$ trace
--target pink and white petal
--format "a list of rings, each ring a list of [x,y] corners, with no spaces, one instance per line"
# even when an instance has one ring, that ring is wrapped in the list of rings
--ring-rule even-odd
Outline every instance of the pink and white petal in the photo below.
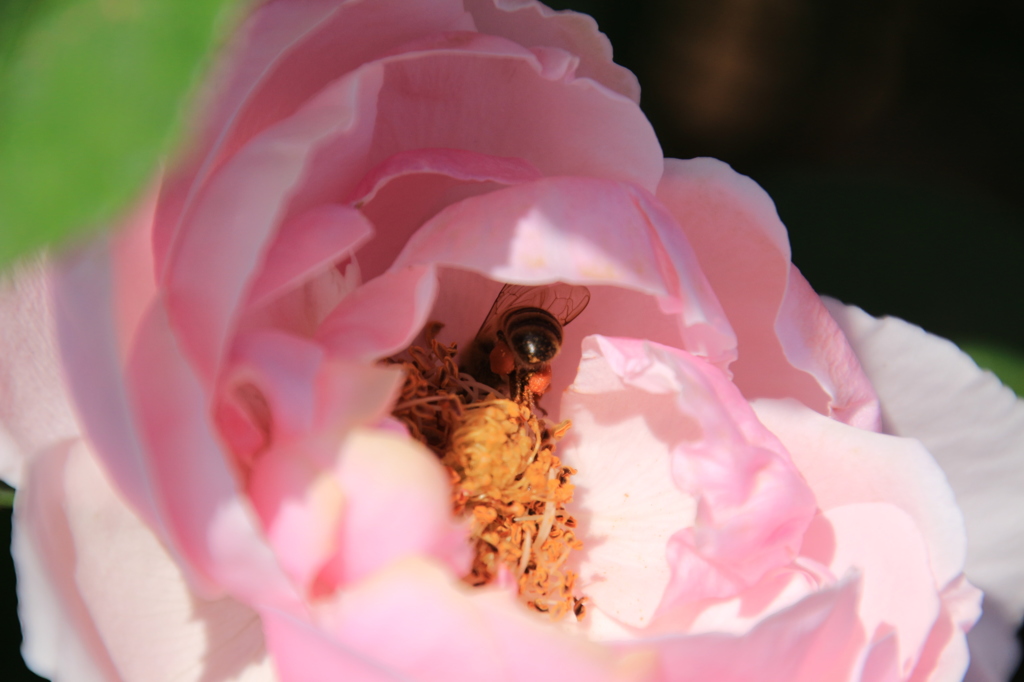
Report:
[[[299,112],[257,136],[223,165],[197,195],[194,208],[187,214],[168,259],[164,279],[169,315],[205,386],[214,381],[230,330],[237,320],[238,308],[265,257],[291,196],[307,171],[314,151],[334,136],[347,141],[339,159],[348,165],[350,176],[357,174],[372,137],[376,97],[382,82],[382,69],[362,69],[357,75],[337,81],[306,104]]]
[[[137,335],[137,342],[127,369],[127,382],[144,444],[137,454],[147,475],[144,484],[151,488],[167,532],[167,541],[194,583],[215,596],[224,590],[246,601],[262,601],[295,606],[297,597],[277,563],[240,488],[234,469],[213,426],[211,402],[193,368],[188,364],[171,331],[166,311],[159,304],[151,308]]]
[[[317,365],[313,374],[293,374],[283,390],[275,390],[267,399],[273,415],[293,411],[293,407],[276,408],[279,402],[307,403],[301,412],[301,428],[271,430],[273,439],[268,449],[240,462],[248,493],[276,556],[294,584],[307,593],[322,589],[318,578],[327,563],[336,556],[343,541],[341,536],[343,515],[349,513],[351,502],[336,469],[342,442],[354,427],[376,423],[388,414],[403,381],[400,369],[327,362]],[[446,505],[446,519],[451,514]]]
[[[249,305],[258,306],[314,278],[354,251],[374,234],[373,227],[360,211],[345,206],[329,204],[313,208],[285,223],[279,231],[265,258],[263,266],[249,294]]]
[[[606,36],[598,30],[597,24],[589,15],[573,12],[556,12],[535,0],[466,0],[465,4],[472,15],[478,30],[507,38],[527,47],[545,46],[561,48],[580,58],[577,76],[594,79],[606,87],[639,104],[640,85],[632,72],[612,62],[612,47]]]
[[[158,500],[154,493],[147,457],[136,420],[136,406],[127,388],[123,356],[129,350],[122,348],[121,316],[116,303],[119,285],[132,286],[127,282],[116,282],[109,237],[99,237],[92,245],[78,252],[66,255],[54,271],[54,309],[61,362],[66,373],[67,383],[85,434],[120,492],[131,506],[166,542],[171,543]]]
[[[626,386],[603,356],[588,348],[584,353],[577,378],[562,398],[560,418],[572,420],[572,428],[559,447],[559,456],[565,464],[576,469],[574,498],[568,509],[578,522],[577,537],[582,538],[586,550],[575,569],[579,576],[579,590],[588,597],[588,614],[580,625],[595,640],[612,640],[621,626],[640,628],[648,626],[663,597],[672,575],[666,549],[672,534],[695,523],[697,498],[678,488],[672,478],[673,442],[691,436],[695,426],[679,415],[670,396],[652,394]]]
[[[850,504],[879,502],[896,505],[913,518],[927,546],[936,588],[940,589],[957,578],[963,570],[966,551],[964,520],[945,476],[928,451],[916,440],[875,433],[849,426],[823,416],[793,400],[759,399],[752,404],[761,422],[782,441],[800,472],[813,491],[819,507],[826,512]]]
[[[558,281],[590,285],[605,284],[646,294],[635,299],[649,298],[649,306],[616,305],[614,310],[605,310],[592,290],[591,307],[609,314],[583,316],[570,327],[577,339],[566,338],[564,366],[573,367],[578,361],[578,340],[590,333],[615,333],[617,324],[626,334],[647,336],[656,324],[636,311],[650,312],[655,296],[663,318],[676,319],[677,336],[669,342],[707,356],[711,362],[724,366],[734,358],[734,337],[713,293],[673,219],[647,194],[635,186],[591,178],[560,177],[543,179],[468,199],[443,210],[414,235],[396,261],[395,268],[416,264],[435,264],[471,270],[503,283],[542,284]],[[568,382],[560,383],[557,371],[552,390],[561,390]]]
[[[335,437],[340,441],[352,428],[359,426],[379,426],[380,422],[389,418],[404,381],[404,373],[400,367],[362,364],[328,360],[323,366],[316,379],[316,410],[313,422],[313,433],[318,434],[320,438]]]
[[[272,329],[308,338],[313,337],[320,324],[344,298],[358,288],[362,281],[359,266],[352,258],[345,262],[339,263],[300,285],[281,294],[263,305],[246,307],[239,318],[235,332],[240,335],[253,331]]]
[[[826,511],[824,517],[830,524],[835,537],[835,549],[829,565],[835,575],[843,575],[852,570],[861,575],[862,591],[858,609],[861,622],[871,638],[895,630],[900,675],[906,677],[911,673],[940,614],[941,602],[936,586],[932,581],[928,549],[913,518],[894,504],[876,503],[846,504]]]
[[[406,53],[386,60],[386,75],[378,106],[378,118],[371,164],[375,165],[401,151],[434,148],[464,149],[498,157],[521,158],[547,176],[578,175],[635,183],[653,193],[663,172],[661,149],[654,132],[638,106],[587,78],[575,78],[571,71],[572,62],[561,52],[525,50],[511,41],[477,34],[455,33],[421,45],[422,53]]]
[[[446,149],[421,149],[401,152],[385,160],[368,174],[352,194],[354,202],[372,222],[381,237],[360,249],[358,256],[360,267],[365,278],[372,279],[388,268],[413,233],[426,221],[448,205],[472,196],[504,187],[538,179],[541,175],[537,169],[522,159],[498,157],[462,150]]]
[[[795,556],[814,511],[813,498],[777,440],[760,425],[744,399],[723,373],[684,351],[639,340],[592,337],[584,341],[584,360],[574,392],[594,395],[593,403],[607,434],[619,425],[631,432],[637,427],[629,418],[643,419],[643,426],[669,455],[668,467],[678,489],[697,502],[695,512],[679,518],[679,526],[664,548],[672,572],[658,607],[670,610],[682,603],[701,599],[730,597],[760,580],[768,571],[787,565]],[[665,560],[662,554],[645,560],[652,564]],[[579,470],[588,466],[580,454]],[[591,509],[594,519],[605,510]]]
[[[634,678],[636,670],[622,670],[610,651],[581,637],[573,636],[526,612],[513,596],[505,592],[467,588],[441,567],[424,559],[410,558],[398,562],[345,591],[317,612],[317,623],[304,622],[293,616],[268,610],[263,612],[269,650],[284,682],[316,682],[341,679],[391,680],[417,679],[426,682],[468,682],[485,679],[497,682],[583,680],[596,682]]]
[[[237,32],[219,68],[202,93],[205,126],[197,132],[195,148],[206,150],[204,155],[192,159],[164,188],[155,238],[155,251],[162,270],[176,231],[193,207],[198,191],[212,173],[256,134],[294,113],[304,103],[332,81],[424,34],[472,28],[472,21],[458,0],[386,0],[375,2],[346,2],[334,0],[326,2],[269,2],[256,9]]]
[[[647,632],[674,635],[684,632],[692,634],[723,633],[740,635],[749,632],[768,617],[794,605],[824,588],[830,588],[838,582],[831,573],[818,566],[806,567],[807,561],[799,560],[793,564],[768,574],[753,586],[731,598],[722,600],[708,600],[682,604],[675,608],[662,611]]]
[[[275,441],[296,439],[309,435],[313,427],[316,405],[315,382],[325,357],[323,348],[307,339],[274,330],[261,330],[239,335],[236,339],[229,363],[225,372],[223,391],[230,397],[244,387],[251,386],[257,390],[269,409],[267,430]]]
[[[657,647],[659,664],[654,679],[660,682],[747,682],[752,679],[761,682],[815,682],[850,679],[866,640],[865,634],[856,614],[859,581],[851,578],[834,587],[815,593],[791,607],[764,620],[748,633],[741,635],[712,633],[697,635],[660,636],[649,641],[640,640],[629,647]]]
[[[811,375],[829,395],[828,414],[839,421],[863,429],[881,432],[881,412],[878,398],[854,351],[817,294],[794,266],[790,266],[788,286],[775,326],[785,354],[792,366]]]
[[[885,431],[921,440],[944,470],[964,516],[967,529],[967,559],[965,571],[970,580],[986,591],[986,610],[998,611],[1014,630],[1024,614],[1024,576],[1020,565],[1024,552],[1024,537],[1018,530],[1024,522],[1024,510],[1019,503],[1019,492],[1024,484],[1024,403],[989,373],[983,371],[955,345],[896,318],[875,319],[859,309],[830,300],[826,303],[856,352],[881,398]]]
[[[198,682],[211,679],[231,679],[240,682],[271,682],[275,677],[267,659],[259,617],[252,609],[228,597],[210,600],[193,593],[183,573],[152,531],[122,503],[85,447],[72,450],[63,474],[67,522],[76,552],[73,576],[112,661],[124,682]]]
[[[869,422],[873,395],[844,340],[797,273],[791,273],[789,239],[770,198],[755,182],[716,159],[701,158],[689,160],[666,159],[665,172],[657,194],[684,230],[703,269],[737,334],[740,358],[730,368],[737,384],[747,397],[794,397],[819,412]]]
[[[456,575],[468,574],[472,559],[465,524],[454,519],[451,512],[451,480],[433,454],[408,437],[377,430],[355,429],[343,445],[334,471],[345,498],[345,506],[338,537],[339,550],[320,576],[321,586],[332,590],[361,580],[391,563],[409,556],[428,556],[444,564]]]
[[[11,551],[18,574],[17,582],[20,619],[23,633],[22,655],[30,668],[40,675],[63,682],[124,682],[118,673],[76,582],[78,552],[69,525],[65,503],[64,471],[71,453],[84,448],[80,441],[67,441],[42,452],[27,465],[23,487],[16,497],[13,521]]]
[[[975,630],[981,611],[982,593],[962,577],[941,592],[942,604],[940,614],[920,655],[917,666],[910,677],[910,681],[925,680],[957,682],[964,679],[971,659],[966,632]],[[1007,679],[1008,672],[998,679]]]
[[[248,497],[260,518],[262,527],[279,563],[297,589],[306,596],[311,593],[317,575],[326,562],[339,551],[338,536],[345,502],[345,496],[330,468],[331,453],[314,442],[286,444],[263,453],[256,458],[248,476]]]
[[[22,263],[7,271],[0,279],[0,414],[0,478],[16,487],[20,484],[24,468],[35,454],[63,440],[76,437],[80,431],[65,386],[57,347],[49,262],[43,259]]]
[[[342,300],[323,322],[317,332],[316,340],[324,346],[330,356],[352,362],[373,362],[401,350],[409,345],[426,323],[437,292],[437,277],[433,268],[428,266],[414,266],[388,272],[367,283]]]

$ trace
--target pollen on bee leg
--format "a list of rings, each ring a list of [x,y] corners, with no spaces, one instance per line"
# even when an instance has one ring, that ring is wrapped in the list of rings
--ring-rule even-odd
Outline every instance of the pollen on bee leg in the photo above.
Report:
[[[574,487],[570,480],[575,470],[562,464],[554,449],[571,425],[567,420],[554,425],[539,417],[529,405],[515,402],[457,369],[455,345],[443,345],[435,339],[440,326],[433,322],[423,330],[426,347],[414,346],[387,361],[404,366],[407,378],[392,414],[407,425],[412,436],[434,451],[451,473],[453,513],[470,517],[469,541],[474,549],[474,561],[465,582],[474,586],[490,584],[507,572],[514,576],[522,602],[554,619],[583,617],[585,597],[575,595],[576,574],[565,566],[572,551],[583,547],[575,533],[576,521],[564,508],[571,501]]]

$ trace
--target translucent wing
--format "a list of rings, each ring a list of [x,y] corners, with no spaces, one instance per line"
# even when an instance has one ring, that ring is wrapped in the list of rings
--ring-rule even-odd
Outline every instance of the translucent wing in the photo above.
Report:
[[[476,337],[480,339],[493,339],[501,325],[503,317],[508,311],[528,307],[541,308],[549,312],[564,326],[576,318],[589,305],[590,293],[588,287],[557,282],[552,284],[535,286],[526,285],[506,284],[498,294]]]

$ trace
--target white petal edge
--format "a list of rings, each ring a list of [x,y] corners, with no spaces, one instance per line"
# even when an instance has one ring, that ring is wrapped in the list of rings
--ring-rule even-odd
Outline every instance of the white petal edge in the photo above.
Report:
[[[884,432],[920,440],[937,460],[947,477],[965,517],[968,541],[966,576],[986,593],[985,610],[1001,612],[1007,625],[1019,623],[1024,613],[1024,511],[1019,492],[1024,489],[1024,403],[990,373],[981,369],[952,343],[895,317],[873,318],[861,309],[825,298],[825,305],[843,330],[880,398]],[[994,657],[1000,657],[1001,678],[1009,677],[1019,655],[971,649],[976,658],[984,657],[986,665],[995,665]],[[1006,644],[1017,648],[1012,638],[1006,638]]]

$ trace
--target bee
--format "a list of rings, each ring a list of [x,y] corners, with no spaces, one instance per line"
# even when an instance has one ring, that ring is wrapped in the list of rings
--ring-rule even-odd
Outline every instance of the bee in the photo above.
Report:
[[[563,340],[563,327],[576,318],[590,302],[590,292],[586,287],[555,283],[549,285],[533,286],[506,284],[499,293],[474,340],[467,348],[461,363],[461,369],[487,385],[498,388],[507,381],[509,396],[520,404],[532,405],[549,389],[551,378],[551,363],[560,351]]]

